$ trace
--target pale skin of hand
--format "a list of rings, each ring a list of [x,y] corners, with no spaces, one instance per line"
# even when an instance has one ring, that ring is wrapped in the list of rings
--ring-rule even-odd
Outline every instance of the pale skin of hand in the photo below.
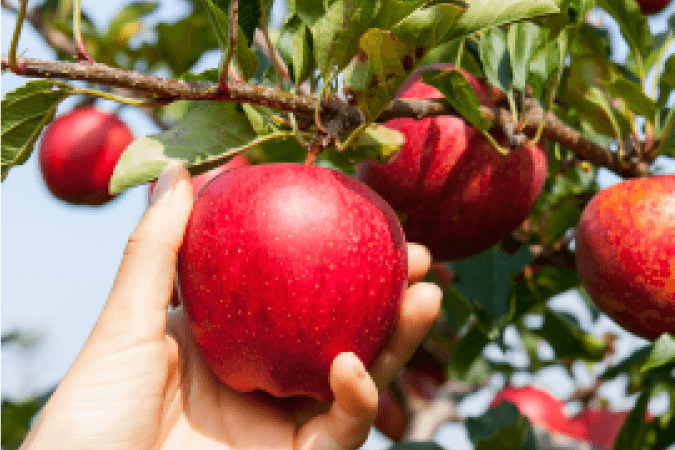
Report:
[[[333,362],[329,379],[335,398],[331,404],[300,398],[278,399],[261,392],[242,393],[231,390],[213,375],[197,349],[182,308],[168,312],[174,281],[177,256],[193,202],[191,181],[186,168],[172,162],[161,175],[150,207],[130,237],[111,292],[96,324],[82,350],[38,417],[22,446],[22,450],[47,448],[72,450],[213,449],[356,449],[365,442],[377,411],[378,392],[384,389],[417,348],[439,312],[441,292],[436,285],[419,281],[429,269],[431,258],[425,247],[409,243],[408,250],[410,284],[405,293],[398,322],[391,338],[367,372],[354,353],[341,353]]]

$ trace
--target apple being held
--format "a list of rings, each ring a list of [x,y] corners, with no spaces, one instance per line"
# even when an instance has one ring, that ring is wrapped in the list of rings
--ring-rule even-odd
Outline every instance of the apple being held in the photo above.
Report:
[[[248,165],[246,158],[240,155],[236,155],[231,160],[224,164],[201,174],[192,177],[193,194],[195,198],[207,183],[219,175],[227,171]],[[179,306],[181,302],[178,291],[175,287],[171,299],[171,306],[175,308]],[[148,205],[150,205],[152,198],[152,194],[154,190],[155,182],[152,182],[149,187],[148,192]]]
[[[576,266],[583,285],[598,307],[623,328],[646,339],[654,340],[665,332],[675,333],[675,175],[662,175],[646,178],[627,180],[614,185],[596,194],[584,209],[577,228],[575,243]]]
[[[40,169],[49,191],[56,197],[69,203],[83,205],[100,205],[108,202],[114,197],[107,191],[110,179],[121,154],[133,140],[133,134],[126,125],[116,115],[90,107],[84,107],[72,111],[57,118],[45,129],[40,142],[38,152]]]
[[[290,164],[268,164],[244,167],[224,173],[208,184],[195,201],[179,256],[178,275],[183,302],[195,339],[212,370],[225,384],[238,391],[262,390],[279,397],[300,395],[328,401],[333,397],[328,382],[330,366],[338,353],[352,351],[368,367],[388,339],[395,323],[407,278],[407,253],[403,232],[391,207],[361,182],[340,172],[313,166]]]
[[[515,405],[521,414],[529,419],[532,424],[541,426],[549,431],[567,435],[570,435],[570,422],[565,413],[565,403],[548,392],[538,387],[528,385],[520,387],[507,386],[500,390],[491,403],[490,408],[494,407],[505,401],[507,401]]]
[[[407,142],[387,165],[366,160],[357,167],[357,176],[376,191],[396,209],[404,214],[403,226],[407,240],[423,243],[437,260],[456,260],[479,253],[503,239],[529,215],[544,185],[546,174],[546,155],[538,145],[511,149],[508,156],[500,155],[486,137],[460,117],[448,116],[436,116],[422,119],[402,118],[389,120],[385,125],[404,134]],[[422,72],[431,69],[453,68],[451,65],[433,65],[416,71],[398,93],[397,98],[441,98],[442,94],[437,89],[420,81]],[[463,72],[476,92],[483,105],[495,106],[499,93],[481,81]],[[508,142],[493,129],[492,134],[503,147]]]

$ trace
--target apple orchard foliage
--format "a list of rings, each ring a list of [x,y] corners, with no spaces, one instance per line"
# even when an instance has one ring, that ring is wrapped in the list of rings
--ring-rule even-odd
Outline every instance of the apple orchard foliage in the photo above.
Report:
[[[583,387],[576,373],[585,365],[598,374],[598,383],[628,375],[624,395],[639,394],[616,439],[615,449],[661,449],[674,442],[675,348],[673,317],[659,317],[664,329],[651,328],[644,346],[622,361],[612,360],[612,341],[596,334],[575,315],[552,308],[550,298],[573,289],[581,292],[594,323],[601,313],[583,287],[575,262],[575,233],[584,209],[598,191],[597,176],[601,164],[626,174],[642,163],[653,176],[658,170],[657,156],[675,158],[675,114],[668,99],[675,87],[675,56],[667,52],[675,40],[675,19],[668,16],[668,30],[652,36],[645,14],[659,13],[666,2],[623,0],[475,0],[470,3],[391,0],[334,1],[294,0],[280,28],[265,33],[264,21],[271,16],[271,0],[240,1],[237,33],[230,33],[229,2],[222,0],[189,0],[190,13],[172,23],[148,22],[158,5],[153,2],[127,2],[104,30],[96,27],[88,15],[96,12],[83,10],[81,32],[89,55],[102,67],[76,63],[73,20],[61,15],[59,1],[48,0],[26,16],[65,65],[19,59],[17,71],[38,78],[2,98],[2,179],[11,176],[11,167],[25,163],[62,99],[84,92],[66,79],[87,80],[97,72],[88,94],[116,99],[127,108],[139,107],[135,94],[155,101],[145,110],[160,128],[158,134],[139,137],[127,147],[115,167],[108,187],[111,194],[155,180],[168,160],[177,159],[198,175],[243,154],[250,164],[305,161],[308,147],[315,151],[316,165],[355,175],[357,165],[387,164],[404,143],[404,134],[383,126],[380,118],[409,77],[421,67],[447,68],[426,73],[422,80],[442,95],[459,133],[471,133],[495,159],[528,142],[545,150],[547,165],[542,191],[528,215],[502,241],[479,253],[454,261],[439,261],[450,277],[433,270],[427,278],[440,284],[444,292],[442,316],[422,346],[443,370],[437,386],[414,384],[425,374],[416,358],[381,397],[396,410],[397,424],[377,422],[380,429],[398,437],[436,401],[459,401],[499,374],[508,385],[515,374],[536,374],[553,366],[564,370],[576,386]],[[475,448],[536,448],[533,429],[544,425],[516,408],[502,404],[464,422]],[[658,194],[664,208],[640,209],[640,199],[658,190],[645,187],[645,196],[630,196],[630,206],[646,219],[658,224],[666,237],[659,241],[653,229],[640,227],[639,220],[624,220],[614,232],[631,237],[617,247],[638,240],[663,246],[648,267],[657,267],[666,287],[675,279],[672,181]],[[24,402],[2,401],[2,448],[16,448],[49,392]],[[236,101],[218,90],[221,67],[194,74],[191,69],[205,52],[220,49],[231,64],[229,77],[249,84],[233,83]],[[617,63],[607,27],[585,21],[595,6],[616,21],[628,47],[626,60]],[[597,256],[594,267],[609,261],[619,266],[629,250],[612,253],[598,234],[584,240],[585,249]],[[505,113],[488,119],[484,101],[464,73],[483,80],[498,97],[491,110]],[[489,358],[483,350],[492,343],[503,351],[526,352],[527,365]],[[648,400],[666,392],[671,408],[655,420],[646,421]],[[588,421],[562,417],[582,426],[565,433],[566,422],[555,429],[584,442],[595,439]],[[528,98],[555,118],[556,122],[530,122]],[[671,306],[652,314],[673,313],[673,290],[655,294],[652,288],[641,291]],[[411,128],[425,107],[409,103],[414,111],[398,109],[396,121],[408,120]],[[510,199],[523,195],[516,183],[500,183],[498,198]],[[612,266],[607,278],[590,285],[621,286],[622,271]],[[359,109],[358,120],[342,120],[338,98]],[[473,220],[446,228],[435,239],[451,238],[459,228],[480,227]],[[625,322],[640,315],[644,302],[626,302],[632,313],[614,317]],[[603,230],[611,230],[618,210],[609,208],[602,215]],[[166,85],[143,75],[160,71],[175,81]],[[596,409],[597,388],[579,397]],[[11,44],[3,50],[3,71],[12,65]],[[516,331],[520,342],[515,347],[505,338],[507,329]],[[142,26],[154,39],[132,40]],[[588,289],[604,303],[622,301]],[[437,395],[456,385],[464,387],[443,399]],[[597,277],[599,272],[585,266],[582,279]],[[3,348],[19,337],[3,334]],[[404,228],[414,210],[400,213]],[[136,73],[107,72],[102,68],[131,70]],[[639,328],[619,322],[626,329],[641,333]],[[640,266],[643,260],[635,256],[630,265]],[[457,418],[435,417],[439,424]],[[541,349],[550,348],[554,357],[545,356]],[[488,147],[495,137],[500,149]]]

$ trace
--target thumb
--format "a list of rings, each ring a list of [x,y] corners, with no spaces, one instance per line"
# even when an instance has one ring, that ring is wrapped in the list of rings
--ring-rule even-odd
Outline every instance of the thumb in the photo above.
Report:
[[[159,178],[152,197],[152,203],[129,238],[122,260],[110,294],[92,336],[100,329],[106,330],[105,335],[119,335],[117,331],[126,330],[122,333],[130,339],[163,339],[165,334],[168,307],[173,289],[177,262],[177,256],[182,242],[193,201],[192,183],[188,172],[184,166],[172,161],[166,167]]]

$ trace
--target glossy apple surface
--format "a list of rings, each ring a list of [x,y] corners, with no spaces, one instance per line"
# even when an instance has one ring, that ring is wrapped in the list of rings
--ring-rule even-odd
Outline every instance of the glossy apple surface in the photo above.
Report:
[[[506,386],[497,394],[489,406],[494,407],[498,405],[503,401],[507,401],[514,404],[522,415],[528,418],[531,423],[539,425],[551,431],[563,434],[567,434],[569,427],[569,420],[564,411],[564,402],[560,400],[550,393],[540,388],[527,385],[529,386],[518,387]]]
[[[394,327],[407,277],[407,254],[403,232],[393,211],[380,197],[359,181],[340,172],[318,167],[293,164],[269,164],[243,167],[223,174],[208,184],[195,201],[179,256],[178,274],[184,307],[198,345],[215,374],[226,384],[239,391],[263,390],[280,397],[300,395],[328,401],[333,398],[327,379],[332,361],[341,352],[352,351],[368,366],[384,345]]]
[[[675,333],[675,175],[661,175],[647,178],[627,180],[609,187],[594,196],[584,210],[579,221],[575,242],[576,266],[583,285],[598,307],[624,329],[649,340],[654,340],[665,332]]]
[[[115,167],[121,154],[133,140],[133,135],[127,126],[116,115],[90,107],[85,107],[74,110],[55,119],[44,131],[38,148],[39,166],[45,182],[50,192],[56,197],[69,203],[83,205],[100,205],[108,202],[114,197],[108,193],[108,185]]]
[[[426,245],[436,260],[456,260],[479,253],[503,239],[528,216],[544,186],[546,174],[546,156],[542,149],[535,146],[510,149],[509,156],[500,155],[481,132],[470,126],[461,117],[437,116],[419,120],[404,118],[390,120],[384,125],[402,132],[407,142],[387,165],[366,160],[357,167],[357,176],[376,191],[397,210],[403,214],[403,225],[407,240]],[[419,80],[422,74],[418,70],[398,94],[398,98],[442,98],[441,92]],[[484,83],[465,73],[484,105],[494,106],[498,95]],[[490,131],[502,146],[506,146],[505,138],[494,131]],[[437,65],[430,68],[441,68]]]
[[[207,183],[219,175],[227,171],[248,165],[248,162],[246,158],[240,155],[235,155],[231,160],[224,164],[201,174],[192,177],[193,194],[195,198]],[[175,308],[181,304],[180,296],[177,288],[174,288],[171,300],[171,306]],[[152,194],[154,190],[155,182],[151,182],[148,191],[148,205],[150,205],[152,198]]]

